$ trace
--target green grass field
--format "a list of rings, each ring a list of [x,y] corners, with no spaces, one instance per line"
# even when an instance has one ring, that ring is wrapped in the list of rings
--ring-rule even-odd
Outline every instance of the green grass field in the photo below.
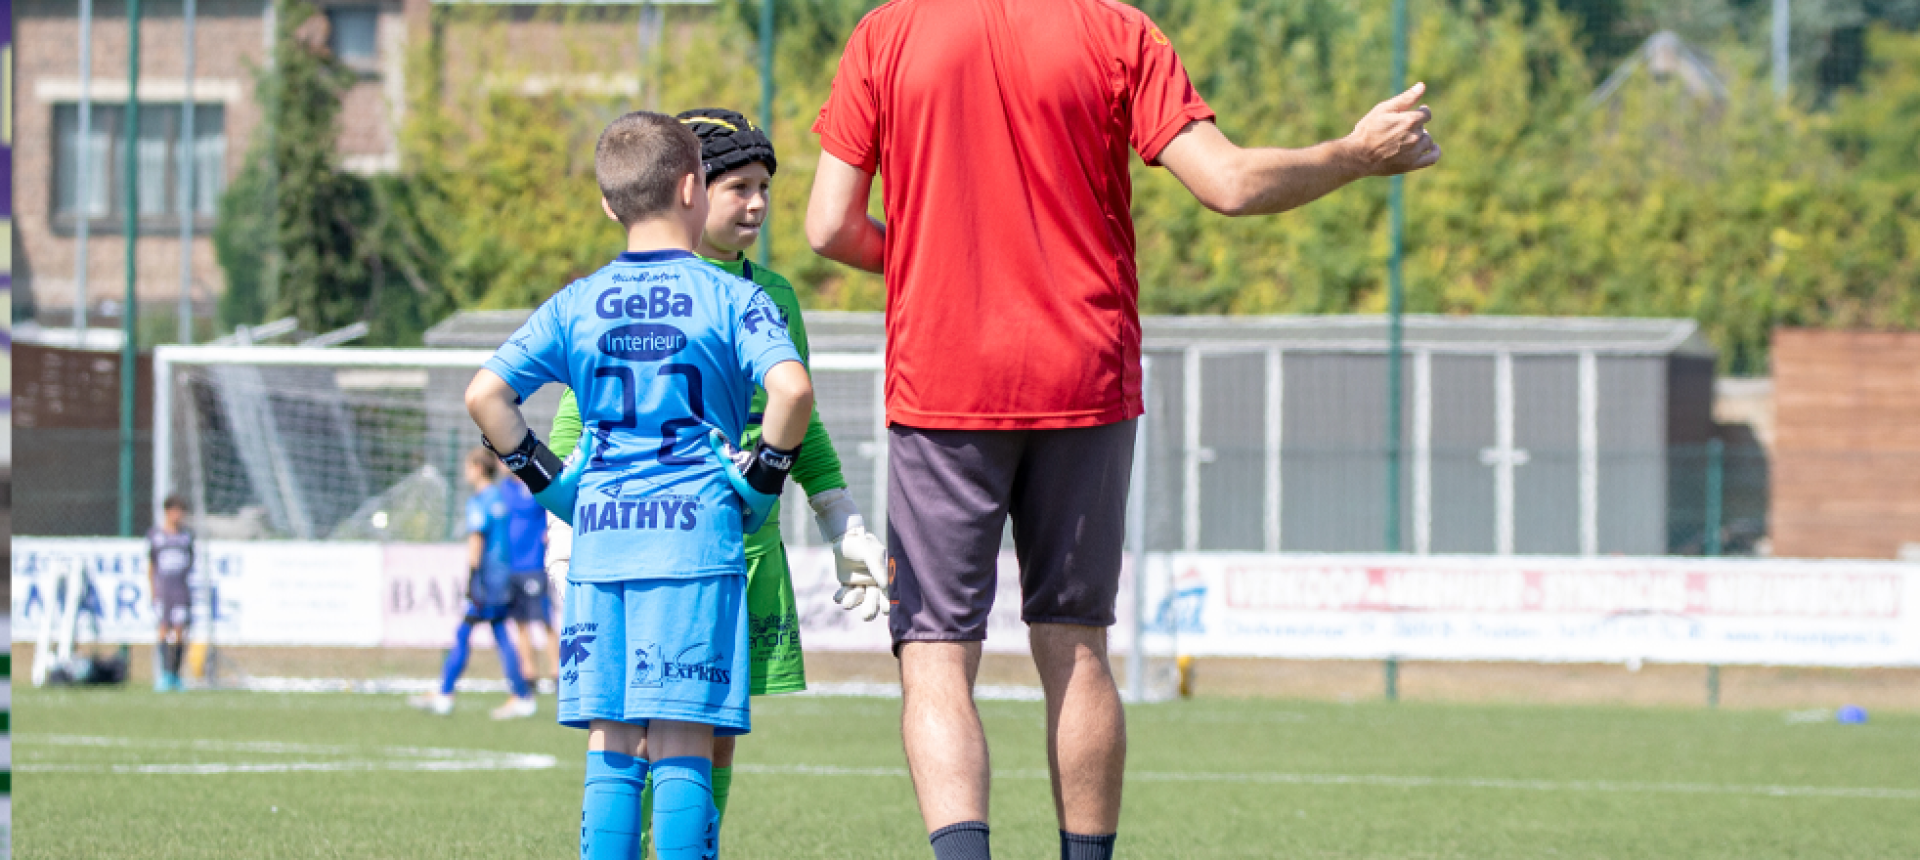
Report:
[[[1122,857],[1727,857],[1920,857],[1920,714],[1877,715],[1864,727],[1793,721],[1783,712],[1200,700],[1131,708],[1129,777],[1119,852]],[[568,858],[575,855],[584,736],[549,723],[551,696],[539,721],[493,724],[484,713],[497,696],[468,696],[451,720],[411,712],[398,696],[232,693],[160,696],[142,691],[38,691],[22,686],[14,698],[15,856],[21,858]],[[755,733],[744,741],[722,850],[733,858],[928,858],[897,735],[897,700],[787,696],[756,701]],[[999,858],[1057,857],[1037,702],[983,702],[996,765],[992,823]]]

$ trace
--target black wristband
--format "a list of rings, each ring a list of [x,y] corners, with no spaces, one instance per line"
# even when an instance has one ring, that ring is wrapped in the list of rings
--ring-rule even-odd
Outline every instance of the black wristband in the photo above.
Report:
[[[483,435],[483,444],[498,455],[505,466],[525,484],[530,493],[538,493],[546,489],[563,471],[564,463],[529,430],[519,444],[511,451],[502,453]]]
[[[756,447],[751,458],[742,472],[742,476],[751,487],[757,491],[769,495],[779,495],[797,458],[800,446],[787,450],[775,448],[762,441]]]

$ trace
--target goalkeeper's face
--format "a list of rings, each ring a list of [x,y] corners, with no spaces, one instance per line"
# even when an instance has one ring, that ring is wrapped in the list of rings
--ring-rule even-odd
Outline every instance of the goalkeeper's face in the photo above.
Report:
[[[707,188],[709,207],[703,238],[706,245],[729,256],[738,254],[753,246],[759,237],[768,212],[771,176],[764,163],[754,162],[716,176]]]

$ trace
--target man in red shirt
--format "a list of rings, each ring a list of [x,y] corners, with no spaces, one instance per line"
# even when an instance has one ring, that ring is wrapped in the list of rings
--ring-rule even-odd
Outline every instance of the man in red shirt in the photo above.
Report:
[[[886,407],[889,430],[890,627],[903,672],[905,745],[923,816],[939,860],[986,858],[987,749],[970,693],[993,596],[995,560],[1004,523],[1011,515],[1022,580],[1022,612],[1047,699],[1049,754],[1064,858],[1110,858],[1118,822],[1125,740],[1122,709],[1106,653],[1106,630],[1114,621],[1134,421],[1141,413],[1140,329],[1128,152],[1171,170],[1205,206],[1227,215],[1270,214],[1298,207],[1359,178],[1420,170],[1438,161],[1420,84],[1373,109],[1346,138],[1303,149],[1242,149],[1224,138],[1165,35],[1140,11],[1112,0],[896,0],[870,13],[853,32],[816,126],[824,150],[809,205],[806,233],[817,253],[888,278]],[[885,225],[866,215],[873,176],[884,176]]]

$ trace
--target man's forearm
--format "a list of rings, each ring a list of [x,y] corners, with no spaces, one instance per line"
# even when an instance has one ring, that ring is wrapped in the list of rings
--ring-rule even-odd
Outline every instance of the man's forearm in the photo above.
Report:
[[[1336,140],[1303,149],[1257,148],[1239,150],[1238,163],[1230,173],[1232,183],[1239,187],[1231,189],[1229,199],[1235,203],[1227,213],[1234,215],[1263,215],[1280,213],[1303,206],[1368,175],[1359,162],[1348,153],[1343,141]]]

